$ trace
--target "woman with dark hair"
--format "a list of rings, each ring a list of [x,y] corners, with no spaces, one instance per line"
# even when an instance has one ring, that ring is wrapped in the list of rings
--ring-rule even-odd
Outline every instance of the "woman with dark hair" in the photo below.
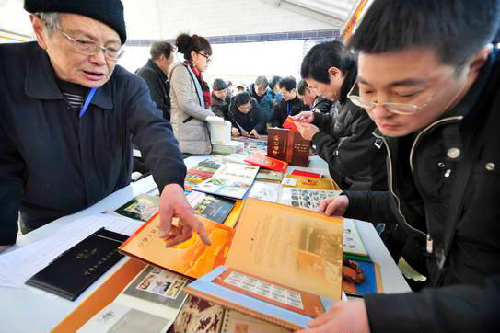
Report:
[[[259,134],[265,134],[265,124],[266,126],[265,118],[256,99],[250,97],[249,92],[242,92],[232,99],[229,109],[228,115],[228,119],[232,124],[232,135],[237,136],[241,135],[251,137],[260,138]]]
[[[211,60],[212,50],[209,42],[203,37],[196,35],[181,34],[177,39],[175,43],[180,53],[183,53],[185,61],[181,63],[174,64],[170,69],[171,122],[175,137],[179,142],[181,153],[186,154],[205,155],[211,153],[212,149],[208,127],[205,120],[209,116],[215,116],[211,109],[212,99],[209,86],[203,79],[202,74],[206,69]]]

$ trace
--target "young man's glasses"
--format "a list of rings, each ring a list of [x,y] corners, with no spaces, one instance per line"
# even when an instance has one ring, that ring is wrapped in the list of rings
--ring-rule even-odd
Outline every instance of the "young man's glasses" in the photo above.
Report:
[[[210,63],[212,61],[211,57],[205,54],[200,52],[195,52],[201,55],[205,58],[207,63]]]
[[[70,36],[60,27],[55,27],[60,31],[62,35],[70,41],[74,46],[75,51],[84,54],[89,55],[93,55],[97,54],[101,49],[105,57],[106,58],[113,61],[117,61],[122,56],[124,51],[121,46],[122,45],[104,47],[100,45],[97,41],[81,38],[74,38]]]
[[[405,103],[396,103],[388,102],[380,104],[372,100],[368,99],[364,97],[358,96],[353,95],[354,88],[357,86],[357,81],[353,86],[349,92],[347,96],[355,105],[368,111],[372,111],[375,107],[380,106],[385,108],[390,112],[402,115],[412,115],[417,111],[423,109],[428,106],[429,102],[436,96],[436,92],[427,99],[422,105],[418,106],[413,104]]]

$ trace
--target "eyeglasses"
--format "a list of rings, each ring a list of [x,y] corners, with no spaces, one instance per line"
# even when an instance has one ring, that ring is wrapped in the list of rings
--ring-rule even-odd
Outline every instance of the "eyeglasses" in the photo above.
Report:
[[[205,58],[207,63],[210,63],[212,60],[210,56],[206,55],[205,54],[200,52],[195,52],[201,55]]]
[[[60,27],[56,27],[62,34],[66,38],[74,45],[75,51],[84,54],[89,55],[93,55],[97,54],[101,49],[105,57],[106,58],[113,61],[117,61],[123,55],[124,51],[121,46],[119,47],[106,47],[99,45],[99,43],[93,40],[87,39],[74,38],[70,36]]]
[[[359,107],[369,111],[373,110],[376,106],[381,106],[385,108],[390,112],[397,114],[404,115],[412,115],[417,111],[425,108],[436,95],[436,92],[431,96],[420,106],[412,104],[406,103],[396,103],[388,102],[380,104],[371,100],[358,96],[353,95],[354,88],[357,86],[357,81],[353,86],[349,92],[347,96],[352,102],[354,104]]]

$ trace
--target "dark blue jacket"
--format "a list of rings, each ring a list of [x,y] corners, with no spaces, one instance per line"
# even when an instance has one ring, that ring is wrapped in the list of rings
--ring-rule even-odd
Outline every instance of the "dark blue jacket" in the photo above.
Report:
[[[68,107],[57,84],[48,55],[34,42],[0,45],[0,245],[7,245],[16,243],[18,213],[20,210],[22,230],[27,232],[63,216],[86,208],[131,183],[132,159],[131,139],[139,146],[160,190],[166,185],[172,183],[183,184],[185,169],[178,146],[168,122],[160,118],[143,80],[117,65],[108,82],[98,89],[85,115],[80,119],[75,111]]]

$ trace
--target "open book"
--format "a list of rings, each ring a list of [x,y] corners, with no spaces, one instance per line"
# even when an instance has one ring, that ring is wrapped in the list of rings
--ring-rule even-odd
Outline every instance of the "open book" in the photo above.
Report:
[[[158,218],[154,217],[125,242],[120,249],[126,254],[140,258],[160,267],[172,270],[194,278],[199,278],[221,265],[296,289],[327,297],[335,301],[341,299],[342,273],[342,219],[278,204],[251,199],[247,199],[240,214],[237,230],[233,240],[233,229],[204,219],[205,226],[212,240],[213,246],[205,246],[196,234],[189,240],[174,247],[167,248],[158,236]]]

